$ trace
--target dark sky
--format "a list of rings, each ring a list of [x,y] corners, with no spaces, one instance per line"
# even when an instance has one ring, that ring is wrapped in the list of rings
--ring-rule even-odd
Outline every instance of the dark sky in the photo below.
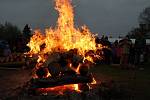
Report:
[[[101,34],[104,33],[108,34],[112,33],[114,37],[117,34],[126,34],[131,28],[136,27],[138,23],[137,19],[139,14],[145,7],[150,6],[150,0],[72,0],[74,5],[76,5],[75,8],[75,14],[76,22],[79,26],[85,24],[89,27],[91,31],[97,33]],[[4,23],[6,21],[10,22],[17,25],[18,26],[22,29],[27,22],[33,29],[37,28],[44,29],[45,27],[54,26],[57,19],[57,13],[54,9],[54,4],[53,0],[0,0],[0,23]]]

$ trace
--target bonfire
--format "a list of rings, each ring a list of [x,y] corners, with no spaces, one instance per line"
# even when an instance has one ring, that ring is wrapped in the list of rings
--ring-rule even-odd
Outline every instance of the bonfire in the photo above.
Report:
[[[95,36],[85,25],[78,28],[75,27],[74,22],[74,14],[73,7],[71,4],[71,0],[55,0],[55,8],[58,12],[59,15],[58,18],[56,27],[54,28],[45,29],[45,33],[41,33],[40,30],[35,30],[33,36],[32,36],[28,45],[30,48],[30,52],[29,50],[28,54],[33,57],[37,57],[37,63],[34,69],[33,70],[33,87],[38,88],[40,88],[40,90],[49,91],[56,90],[63,91],[66,89],[71,89],[77,91],[86,90],[85,87],[89,89],[89,84],[96,84],[96,81],[91,73],[89,69],[93,66],[95,59],[100,59],[101,57],[97,54],[97,50],[99,50],[103,48],[101,44],[97,45],[95,42]]]

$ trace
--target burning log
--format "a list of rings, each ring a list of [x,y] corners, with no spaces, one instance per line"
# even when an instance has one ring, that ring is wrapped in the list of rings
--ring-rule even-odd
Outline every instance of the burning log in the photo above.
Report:
[[[90,89],[87,83],[83,83],[85,84],[79,84],[79,90],[85,91],[89,91]]]
[[[39,68],[36,72],[36,76],[37,74],[38,78],[42,78],[47,77],[49,72],[47,68],[44,68],[43,67]]]
[[[89,76],[73,75],[71,76],[63,76],[55,78],[38,78],[31,80],[32,86],[30,87],[35,88],[46,88],[59,86],[64,85],[72,84],[85,83],[91,83],[92,82],[92,78],[89,74]]]
[[[91,83],[93,81],[93,77],[89,74],[90,68],[94,62],[94,57],[96,57],[95,52],[97,48],[96,45],[94,36],[86,26],[76,29],[74,25],[74,19],[73,8],[70,1],[68,0],[65,1],[61,0],[55,0],[56,2],[56,10],[58,11],[59,15],[59,16],[56,29],[51,28],[45,31],[45,35],[41,34],[41,32],[39,31],[35,31],[35,34],[32,36],[28,45],[30,47],[30,51],[29,54],[38,56],[37,63],[35,70],[36,74],[34,73],[35,76],[39,76],[32,80],[31,83],[31,87],[34,88],[47,88],[65,85],[73,84],[75,88],[74,89],[74,90],[78,90],[78,85],[81,84],[79,88],[87,90],[89,89],[87,85],[87,83]]]
[[[51,75],[55,77],[59,76],[60,72],[64,71],[63,70],[63,69],[60,65],[59,63],[51,63],[48,65],[48,69]]]
[[[86,76],[91,73],[89,71],[90,64],[89,63],[85,61],[86,63],[81,64],[79,71],[80,75],[85,76]]]
[[[60,73],[65,73],[66,74],[65,72],[66,72],[66,70],[69,70],[69,71],[67,71],[68,72],[70,73],[70,72],[73,72],[73,71],[70,71],[71,69],[70,67],[72,67],[73,69],[77,69],[77,67],[79,66],[80,63],[82,63],[83,60],[83,57],[79,55],[76,52],[78,51],[76,49],[71,49],[71,50],[69,50],[68,52],[63,52],[63,53],[55,52],[49,55],[49,54],[47,59],[46,62],[43,64],[44,67],[47,67],[51,75],[53,76],[59,76]],[[70,64],[72,65],[70,66]],[[75,74],[75,73],[74,74]]]

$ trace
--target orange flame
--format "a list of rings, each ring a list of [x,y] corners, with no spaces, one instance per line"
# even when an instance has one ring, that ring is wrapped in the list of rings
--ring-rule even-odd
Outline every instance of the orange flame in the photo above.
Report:
[[[97,83],[94,77],[93,76],[93,80],[91,84],[96,84]]]
[[[56,2],[56,9],[59,13],[59,17],[57,23],[57,27],[54,29],[50,28],[45,30],[45,35],[44,35],[38,30],[36,30],[34,35],[32,37],[28,45],[31,48],[30,53],[34,54],[38,54],[38,53],[42,54],[46,53],[50,53],[57,49],[59,51],[63,51],[63,50],[67,51],[71,49],[78,48],[79,54],[84,56],[85,52],[85,51],[92,50],[96,50],[96,45],[94,36],[86,26],[82,26],[81,29],[76,29],[74,26],[74,19],[73,8],[72,8],[70,0],[55,0]],[[45,43],[45,47],[41,52],[40,46]]]
[[[45,30],[45,34],[42,34],[39,30],[35,30],[34,34],[31,38],[29,43],[27,44],[30,48],[30,50],[29,54],[39,55],[38,56],[38,61],[37,59],[38,64],[37,67],[38,67],[47,60],[44,55],[45,54],[50,54],[54,52],[62,52],[77,48],[78,50],[78,54],[82,56],[87,60],[93,62],[94,62],[92,58],[92,57],[89,56],[85,57],[85,53],[90,50],[94,50],[95,51],[97,49],[95,41],[95,37],[86,26],[82,26],[81,28],[75,28],[74,23],[74,17],[73,8],[70,0],[55,0],[56,6],[55,8],[58,12],[59,16],[57,21],[57,25],[54,29],[50,28]],[[70,63],[69,67],[71,67],[75,72],[79,74],[80,65],[76,68],[78,69],[73,69],[72,65]],[[74,84],[75,91],[76,90],[78,90],[78,84]],[[98,49],[102,47],[100,46],[98,46]],[[49,73],[48,75],[50,76],[51,74]]]
[[[53,91],[54,92],[61,94],[63,94],[64,90],[69,90],[67,89],[72,90],[74,90],[78,92],[80,92],[80,90],[78,88],[78,84],[71,84],[69,85],[59,86],[51,88],[46,88],[42,89],[44,88],[39,88],[38,91],[44,93],[45,91],[45,93]]]

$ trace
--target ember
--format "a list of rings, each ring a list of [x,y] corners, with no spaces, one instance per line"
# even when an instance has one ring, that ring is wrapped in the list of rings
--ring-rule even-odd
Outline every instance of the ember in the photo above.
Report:
[[[81,26],[83,27],[75,29],[74,22],[74,17],[73,8],[70,0],[55,0],[56,5],[55,9],[58,11],[59,15],[58,22],[57,20],[57,25],[54,29],[50,28],[45,30],[45,34],[42,34],[39,30],[35,30],[35,34],[32,36],[28,45],[30,48],[30,52],[27,53],[33,56],[31,57],[36,56],[38,57],[36,66],[34,69],[33,74],[33,78],[34,78],[32,82],[34,88],[46,88],[43,90],[57,90],[58,88],[63,90],[69,87],[71,89],[78,91],[83,90],[87,90],[89,89],[88,85],[89,83],[96,84],[96,81],[89,71],[89,69],[94,63],[94,59],[97,58],[97,59],[101,58],[100,56],[96,54],[97,49],[102,49],[102,45],[96,45],[95,41],[95,37],[86,26]],[[55,88],[53,88],[57,86],[59,87]]]

